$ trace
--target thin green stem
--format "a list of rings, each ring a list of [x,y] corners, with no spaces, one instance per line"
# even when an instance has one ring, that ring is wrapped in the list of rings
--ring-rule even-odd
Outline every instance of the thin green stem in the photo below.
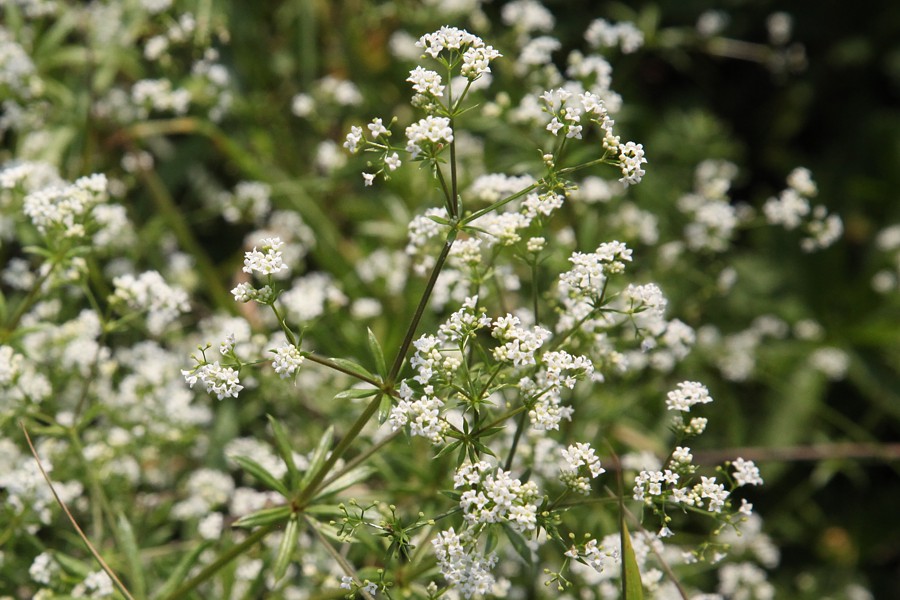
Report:
[[[431,294],[457,235],[457,231],[453,229],[449,233],[443,248],[437,259],[427,284],[402,343],[389,372],[386,383],[390,386],[394,384],[405,360],[407,353],[415,335],[418,325],[430,299]]]
[[[176,600],[186,597],[188,593],[209,579],[233,560],[240,556],[247,550],[261,540],[279,526],[279,523],[274,523],[259,528],[242,541],[224,552],[215,560],[194,577],[182,585],[163,600]]]
[[[540,187],[541,183],[537,182],[513,194],[467,216],[461,220],[461,225],[464,226],[489,213],[494,211],[511,202],[531,192]]]
[[[327,367],[333,370],[343,373],[361,381],[368,383],[381,390],[384,384],[377,380],[351,370],[344,367],[330,359],[322,357],[304,350],[303,356],[308,360]]]
[[[523,409],[519,416],[519,417],[514,435],[504,469],[508,472],[511,468],[520,438],[524,429],[527,414]]]
[[[449,202],[452,208],[451,213],[452,216],[458,218],[461,209],[459,201],[457,174],[456,145],[456,139],[454,135],[454,139],[450,143],[450,157],[451,179],[451,191],[452,197]],[[455,126],[453,118],[451,116],[450,123],[451,131]]]
[[[7,323],[0,337],[0,341],[7,341],[18,325],[21,319],[27,311],[35,302],[44,284],[56,268],[54,264],[48,271],[39,277],[26,297],[17,306],[15,311]]]
[[[444,195],[446,199],[447,210],[451,217],[455,218],[458,216],[455,212],[455,204],[452,197],[452,192],[450,188],[448,188],[446,181],[438,163],[435,161],[434,169]]]
[[[333,467],[359,435],[363,428],[378,411],[384,391],[374,397],[311,479],[298,498],[298,502],[302,507],[310,500],[321,487],[322,482]],[[451,230],[443,249],[437,260],[409,327],[384,384],[378,385],[379,389],[391,389],[395,383],[426,307],[439,275],[448,256],[456,235],[456,230]]]

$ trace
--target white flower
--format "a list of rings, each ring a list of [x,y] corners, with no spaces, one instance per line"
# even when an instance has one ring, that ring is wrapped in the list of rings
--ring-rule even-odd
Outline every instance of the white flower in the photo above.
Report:
[[[703,404],[713,402],[706,387],[697,382],[686,381],[678,384],[678,389],[669,392],[667,395],[666,405],[669,410],[675,410],[685,412],[690,412],[691,407],[697,404]]]
[[[279,237],[265,238],[261,242],[261,251],[254,247],[252,251],[245,252],[245,257],[243,271],[248,273],[262,275],[269,275],[278,273],[281,271],[288,270],[288,266],[284,264],[281,249],[284,244]]]
[[[363,140],[363,131],[361,127],[352,125],[350,133],[347,134],[343,147],[347,149],[351,154],[355,154],[358,151],[360,142]]]
[[[735,469],[733,476],[738,487],[746,485],[763,485],[763,480],[760,475],[759,470],[756,466],[753,461],[749,461],[742,458],[737,458],[732,463]]]
[[[429,94],[436,97],[440,97],[443,93],[445,87],[442,83],[442,78],[437,72],[425,69],[420,66],[410,71],[410,75],[406,81],[412,83],[413,90],[420,94]]]
[[[401,161],[398,154],[395,152],[389,156],[385,156],[384,163],[390,171],[394,171],[402,165]]]
[[[219,362],[215,362],[198,366],[191,370],[182,370],[182,374],[191,388],[199,381],[204,384],[207,392],[215,394],[219,400],[229,397],[237,398],[239,392],[244,388],[240,384],[237,371],[230,367],[222,367]]]
[[[376,174],[363,172],[362,174],[364,181],[365,186],[372,186],[375,178]]]
[[[275,371],[282,379],[286,379],[294,374],[305,360],[295,345],[286,343],[272,351],[275,355],[273,362],[273,367]]]
[[[390,131],[384,126],[381,118],[374,118],[367,126],[370,132],[370,134],[374,139],[382,135],[386,136],[390,136]]]
[[[406,128],[406,134],[408,141],[406,149],[415,159],[423,150],[423,145],[432,144],[450,143],[454,140],[453,132],[450,126],[450,119],[446,117],[427,116]]]
[[[620,165],[623,177],[619,181],[627,185],[639,184],[646,171],[640,166],[647,163],[642,145],[629,141],[624,145],[619,147],[619,157]]]

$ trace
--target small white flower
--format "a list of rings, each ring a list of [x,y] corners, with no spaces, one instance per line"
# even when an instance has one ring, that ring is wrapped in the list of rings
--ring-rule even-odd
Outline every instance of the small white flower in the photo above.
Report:
[[[697,382],[686,381],[678,384],[678,389],[669,392],[667,395],[666,405],[669,410],[675,410],[685,412],[690,412],[691,407],[697,404],[703,404],[713,402],[706,387]]]
[[[276,373],[283,379],[290,377],[297,371],[305,359],[297,348],[292,344],[286,343],[272,351],[275,355],[273,362],[273,367]]]
[[[362,175],[364,180],[365,186],[372,186],[375,178],[376,174],[363,172]]]

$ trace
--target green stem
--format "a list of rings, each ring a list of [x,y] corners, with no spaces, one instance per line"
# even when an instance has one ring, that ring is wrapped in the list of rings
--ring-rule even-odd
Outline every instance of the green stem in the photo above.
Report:
[[[327,358],[323,357],[304,351],[303,355],[306,359],[334,370],[345,374],[370,384],[379,389],[383,387],[383,383],[375,379],[367,377],[361,374],[345,368],[339,364]]]
[[[456,147],[456,138],[454,137],[450,144],[450,157],[451,179],[451,192],[452,196],[449,200],[449,203],[452,208],[451,213],[452,216],[458,218],[460,214],[461,209],[459,201],[458,189],[457,172]],[[451,116],[450,123],[451,131],[455,127],[453,118]]]
[[[240,543],[233,546],[224,552],[212,563],[206,567],[197,575],[170,594],[165,600],[175,600],[186,597],[188,593],[209,579],[217,572],[258,542],[280,525],[278,522],[262,527],[256,530]]]
[[[511,470],[512,463],[514,458],[521,435],[524,429],[527,414],[523,409],[520,414],[512,443],[509,452],[505,466],[507,472]]]
[[[413,319],[408,328],[403,341],[389,372],[386,383],[390,386],[394,384],[405,360],[406,355],[414,337],[420,320],[425,310],[439,275],[448,256],[458,230],[452,229],[449,234],[442,250],[437,259],[426,287],[414,314]]]
[[[531,192],[540,187],[541,183],[537,182],[509,196],[473,213],[462,219],[461,225],[466,225],[483,216]]]
[[[54,264],[50,269],[38,279],[26,297],[18,305],[14,313],[7,323],[0,337],[0,341],[7,341],[18,325],[21,319],[27,311],[35,302],[44,284],[56,268]]]
[[[380,405],[384,392],[376,395],[364,410],[302,491],[298,499],[298,504],[303,507],[311,499],[321,486],[322,482],[333,467],[359,435],[363,428],[376,413]],[[443,249],[437,260],[430,277],[402,343],[384,384],[377,386],[382,389],[388,389],[392,388],[401,369],[414,336],[438,277],[448,256],[456,235],[455,229],[449,233]]]

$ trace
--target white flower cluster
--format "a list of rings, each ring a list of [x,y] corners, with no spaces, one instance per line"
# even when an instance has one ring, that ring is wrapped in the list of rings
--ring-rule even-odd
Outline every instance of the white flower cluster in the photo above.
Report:
[[[602,294],[609,274],[619,274],[625,271],[625,262],[632,262],[632,250],[626,247],[624,243],[615,241],[601,244],[593,253],[574,252],[568,260],[574,265],[572,269],[561,274],[559,280],[559,287],[560,293],[563,297],[575,300],[598,300]]]
[[[713,401],[706,387],[699,382],[685,381],[678,384],[677,389],[668,392],[666,402],[667,409],[672,410],[686,412],[690,412],[692,406],[699,404],[709,403]]]
[[[296,323],[304,323],[315,319],[321,316],[328,310],[335,310],[346,305],[348,301],[347,297],[336,284],[333,277],[329,273],[316,271],[294,280],[290,289],[279,296],[279,301],[285,309],[289,320]]]
[[[586,41],[594,48],[619,46],[622,52],[628,54],[637,51],[644,43],[643,33],[631,22],[610,23],[602,19],[595,19],[589,26],[584,35]]]
[[[598,573],[603,573],[606,567],[612,563],[613,565],[619,562],[619,552],[614,548],[609,548],[604,543],[600,543],[595,539],[591,539],[581,547],[573,546],[563,554],[568,557],[574,559],[579,559]]]
[[[742,458],[736,458],[732,463],[735,470],[733,476],[737,487],[748,485],[761,485],[764,483],[758,468],[753,461],[746,460]]]
[[[508,313],[506,316],[497,318],[492,325],[492,336],[503,343],[492,350],[493,358],[500,362],[510,362],[516,367],[536,365],[536,353],[550,336],[551,332],[543,327],[535,326],[530,329],[519,327],[521,322],[519,318]]]
[[[131,91],[132,101],[138,109],[138,118],[145,119],[150,116],[151,111],[166,112],[171,112],[177,115],[183,115],[187,113],[192,98],[189,90],[182,88],[173,89],[172,82],[168,79],[145,79],[135,82]]]
[[[625,185],[639,184],[646,172],[641,165],[648,163],[644,155],[643,145],[630,141],[625,144],[619,146],[619,157],[621,171],[623,176],[618,180]]]
[[[455,312],[439,328],[438,335],[425,334],[412,343],[415,349],[409,364],[418,372],[412,379],[402,381],[399,391],[400,400],[392,409],[390,417],[392,428],[396,430],[409,425],[411,434],[427,437],[434,443],[441,443],[448,426],[441,413],[444,402],[434,395],[434,386],[452,381],[455,373],[462,363],[462,350],[479,329],[489,327],[493,321],[483,312],[477,309],[478,296],[473,296],[465,299],[461,308]],[[411,380],[417,387],[422,389],[422,393],[416,393],[410,385]]]
[[[7,89],[18,95],[26,97],[31,95],[33,88],[40,84],[36,76],[35,66],[25,49],[13,39],[7,29],[3,26],[0,30],[0,89]]]
[[[462,54],[462,75],[471,81],[490,71],[489,62],[502,55],[491,46],[485,45],[482,39],[466,31],[454,27],[444,26],[435,32],[424,35],[416,42],[416,46],[423,49],[426,54],[436,59],[446,50]]]
[[[495,580],[490,570],[496,565],[498,558],[494,552],[487,556],[474,549],[474,542],[466,532],[457,534],[452,527],[439,533],[432,541],[440,570],[447,582],[452,586],[465,598],[470,598],[476,595],[484,595],[491,593]]]
[[[285,243],[278,237],[262,239],[259,251],[254,245],[253,250],[245,252],[243,271],[247,273],[259,275],[273,275],[288,270],[288,266],[284,263],[281,249]]]
[[[735,229],[741,223],[741,214],[728,198],[727,194],[738,171],[736,165],[727,161],[707,160],[700,163],[695,170],[695,183],[693,192],[682,196],[678,201],[678,207],[681,212],[691,217],[692,222],[685,226],[684,235],[687,246],[692,250],[710,250],[714,252],[722,252],[728,249]]]
[[[523,533],[535,530],[537,521],[537,501],[539,493],[536,483],[532,481],[524,483],[499,468],[493,474],[493,467],[485,461],[461,465],[454,477],[454,488],[466,486],[470,488],[462,493],[459,504],[463,512],[465,521],[471,526],[494,523],[507,522],[514,529]]]
[[[244,387],[239,380],[238,373],[234,368],[221,366],[218,360],[214,362],[200,365],[191,370],[182,370],[182,374],[191,388],[199,381],[205,386],[207,393],[215,394],[219,400],[229,397],[237,398],[239,393]]]
[[[304,356],[300,352],[294,344],[286,343],[271,351],[276,356],[273,360],[273,367],[276,373],[283,379],[293,376],[305,360]]]
[[[219,211],[224,219],[230,223],[238,223],[246,216],[251,222],[258,222],[271,211],[271,186],[265,183],[256,181],[241,181],[235,187],[233,191],[222,191],[212,199],[214,208]]]
[[[147,313],[147,326],[151,333],[158,335],[181,314],[189,311],[188,295],[183,289],[169,285],[157,271],[148,271],[136,276],[129,274],[123,275],[113,279],[114,292],[112,297],[121,301],[130,309]]]
[[[578,493],[586,495],[590,493],[590,480],[597,477],[605,472],[593,448],[587,443],[578,442],[561,450],[564,463],[560,465],[560,480],[568,487]]]
[[[445,87],[442,83],[442,79],[439,73],[432,70],[425,69],[420,66],[410,71],[410,75],[406,81],[412,83],[413,90],[418,94],[429,95],[435,97],[441,97]]]
[[[593,374],[594,367],[590,359],[585,356],[573,356],[565,351],[545,352],[541,357],[541,367],[533,377],[524,377],[519,380],[518,387],[525,396],[534,398],[534,404],[529,411],[528,415],[534,429],[541,431],[558,429],[562,419],[570,420],[574,410],[571,406],[562,406],[562,388],[572,389],[577,381]]]
[[[450,119],[446,117],[437,117],[429,115],[406,128],[407,145],[406,150],[410,153],[412,158],[416,159],[423,151],[430,150],[435,153],[454,140],[453,131],[450,126]]]
[[[435,396],[433,387],[429,385],[424,386],[423,392],[416,397],[416,393],[404,379],[401,383],[398,393],[400,400],[392,407],[389,418],[392,430],[396,431],[404,427],[410,427],[410,435],[428,438],[433,444],[441,444],[450,425],[442,417],[441,412],[444,406],[444,402]]]
[[[722,484],[716,483],[716,478],[702,476],[700,482],[691,487],[678,487],[680,476],[668,468],[662,471],[641,471],[635,479],[635,484],[633,490],[633,498],[637,501],[641,501],[648,505],[652,504],[654,497],[661,498],[674,503],[692,507],[705,508],[710,512],[718,513],[722,511],[730,494]]]
[[[787,178],[788,187],[781,192],[778,197],[768,199],[762,207],[768,223],[781,226],[788,230],[792,230],[802,226],[807,235],[801,241],[801,248],[807,252],[827,248],[839,239],[843,232],[843,223],[838,215],[830,215],[823,205],[811,206],[810,199],[816,195],[817,189],[808,169],[800,167],[793,170]]]
[[[94,207],[107,201],[107,180],[104,174],[95,174],[77,179],[73,184],[49,186],[30,193],[25,197],[22,210],[40,232],[46,234],[52,230],[65,237],[78,238],[87,235],[86,223]]]

